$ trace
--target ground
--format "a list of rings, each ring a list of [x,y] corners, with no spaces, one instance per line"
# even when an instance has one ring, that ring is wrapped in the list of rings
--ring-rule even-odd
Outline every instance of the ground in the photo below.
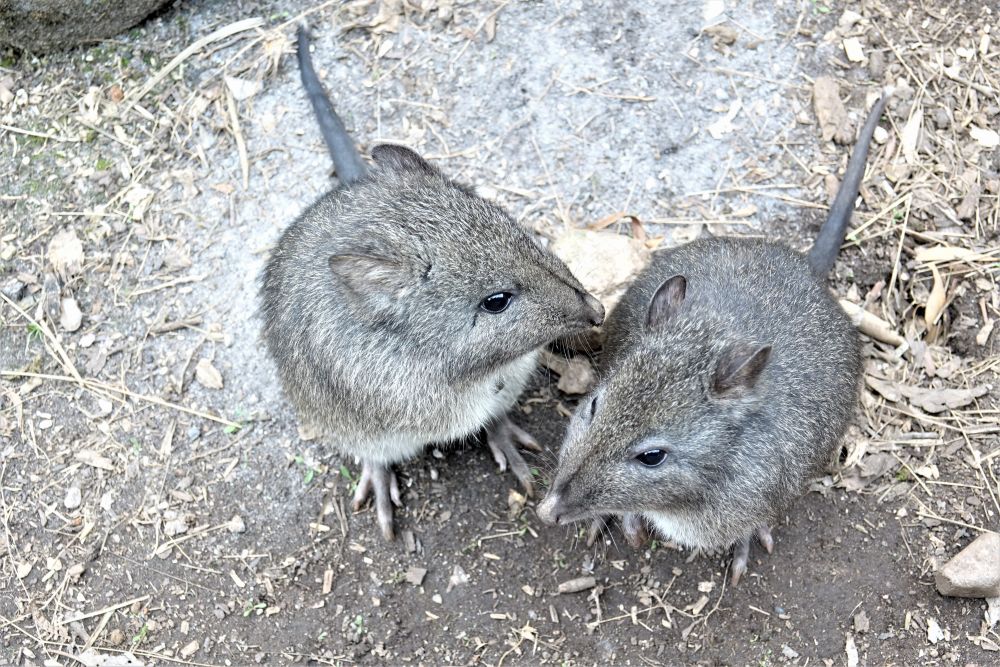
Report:
[[[997,530],[1000,505],[997,384],[1000,154],[992,142],[1000,120],[997,10],[987,2],[638,2],[353,2],[181,1],[117,40],[44,57],[0,52],[0,323],[0,661],[16,664],[597,664],[997,664],[1000,640],[982,599],[944,598],[935,590],[933,572],[983,530]],[[634,550],[614,531],[587,548],[583,528],[544,527],[480,444],[443,447],[400,467],[406,508],[397,512],[398,541],[383,542],[370,509],[352,514],[348,496],[359,467],[301,433],[259,338],[257,276],[279,231],[332,184],[331,167],[298,80],[290,42],[300,17],[313,25],[316,66],[362,148],[385,139],[412,145],[448,174],[474,185],[548,240],[571,228],[636,218],[653,246],[678,244],[702,232],[764,235],[805,249],[818,227],[849,148],[821,136],[811,97],[817,76],[836,80],[853,129],[883,84],[898,86],[873,153],[854,228],[830,284],[836,292],[884,319],[908,341],[902,348],[866,338],[866,389],[840,465],[799,500],[775,531],[775,554],[752,553],[750,574],[734,589],[727,585],[728,554],[695,554],[658,542]],[[546,485],[574,397],[561,394],[542,370],[513,415],[546,449],[531,461]],[[559,585],[590,576],[582,592],[559,593]],[[843,47],[855,38],[863,56],[855,63]]]

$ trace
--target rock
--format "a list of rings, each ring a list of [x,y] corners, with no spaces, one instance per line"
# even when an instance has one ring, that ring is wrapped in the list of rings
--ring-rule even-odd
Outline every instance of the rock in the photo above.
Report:
[[[83,315],[75,298],[68,297],[61,300],[61,307],[60,324],[65,331],[70,332],[75,332],[81,327]]]
[[[993,532],[984,532],[950,560],[935,573],[935,583],[940,594],[948,596],[974,598],[990,598],[1000,596],[1000,534]]]
[[[1,292],[12,301],[17,302],[19,301],[26,287],[25,283],[16,278],[13,277],[6,281],[0,291]]]
[[[546,351],[541,352],[540,360],[543,365],[560,376],[557,387],[562,392],[569,395],[581,395],[590,392],[596,385],[597,380],[596,373],[588,359],[579,355],[569,358]]]
[[[0,45],[11,46],[34,53],[43,53],[109,38],[135,25],[172,0],[20,0],[15,2],[0,2]]]
[[[245,532],[246,528],[244,520],[238,515],[234,515],[227,524],[227,530],[232,533],[237,534]]]
[[[80,507],[82,500],[82,490],[77,486],[72,486],[67,489],[64,499],[64,505],[66,509],[72,510]]]
[[[72,229],[67,229],[55,235],[49,243],[47,255],[50,262],[56,272],[64,279],[81,272],[84,264],[84,253],[82,243]]]
[[[606,231],[572,230],[552,243],[551,249],[567,266],[589,292],[603,304],[607,312],[611,310],[629,285],[649,261],[650,251],[643,243],[630,237]]]

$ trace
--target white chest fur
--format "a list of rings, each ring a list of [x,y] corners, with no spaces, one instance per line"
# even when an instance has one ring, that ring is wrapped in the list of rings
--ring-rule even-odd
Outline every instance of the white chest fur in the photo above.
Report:
[[[645,512],[644,516],[647,520],[663,538],[673,541],[679,545],[687,547],[705,547],[710,545],[703,544],[703,531],[693,518],[680,514],[671,514],[659,512]]]

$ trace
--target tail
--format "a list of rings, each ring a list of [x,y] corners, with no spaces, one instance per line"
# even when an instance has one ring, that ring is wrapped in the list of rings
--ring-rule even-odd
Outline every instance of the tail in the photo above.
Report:
[[[825,277],[832,270],[837,255],[846,235],[854,204],[863,178],[870,145],[875,129],[893,90],[887,87],[880,98],[874,105],[868,116],[849,159],[843,180],[832,204],[829,214],[808,254],[808,261],[811,269],[816,276]]]
[[[366,168],[354,143],[325,93],[313,67],[309,51],[309,37],[305,27],[300,25],[297,32],[297,57],[303,86],[309,98],[317,118],[321,133],[332,157],[337,175],[342,184],[348,184],[356,181],[364,176]]]

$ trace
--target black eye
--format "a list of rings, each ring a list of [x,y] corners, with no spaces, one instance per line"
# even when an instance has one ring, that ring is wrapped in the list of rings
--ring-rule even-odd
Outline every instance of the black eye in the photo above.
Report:
[[[645,466],[650,467],[655,467],[661,464],[666,459],[666,451],[658,449],[653,449],[641,453],[636,456],[635,459]]]
[[[593,419],[596,413],[597,405],[597,396],[595,395],[591,402],[590,409],[590,418]]]
[[[486,297],[480,304],[480,308],[484,311],[493,314],[497,314],[503,312],[509,305],[515,294],[508,292],[499,292]]]

